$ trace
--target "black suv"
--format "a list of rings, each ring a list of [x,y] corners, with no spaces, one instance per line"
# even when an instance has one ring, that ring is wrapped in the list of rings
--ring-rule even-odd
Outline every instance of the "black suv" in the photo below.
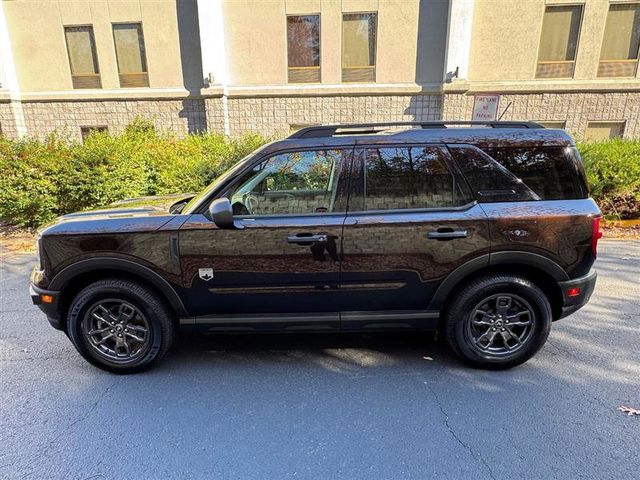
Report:
[[[193,328],[208,332],[356,332],[440,329],[457,355],[474,366],[507,368],[528,360],[546,341],[553,321],[576,311],[588,301],[596,283],[595,262],[601,212],[589,195],[579,155],[570,136],[560,130],[550,130],[531,122],[415,122],[307,127],[255,151],[197,195],[142,199],[120,202],[112,208],[66,215],[39,233],[38,261],[31,278],[31,296],[55,328],[64,330],[82,356],[95,365],[113,371],[138,371],[157,361],[167,352],[178,329]]]

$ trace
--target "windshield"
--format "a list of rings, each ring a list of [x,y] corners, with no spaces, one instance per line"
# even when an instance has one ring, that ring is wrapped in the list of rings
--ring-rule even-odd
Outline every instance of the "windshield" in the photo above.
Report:
[[[193,211],[201,202],[205,198],[214,190],[232,176],[236,174],[236,172],[243,168],[246,162],[250,160],[257,152],[252,152],[223,173],[203,190],[192,198],[182,210],[182,213],[187,214],[193,213]]]

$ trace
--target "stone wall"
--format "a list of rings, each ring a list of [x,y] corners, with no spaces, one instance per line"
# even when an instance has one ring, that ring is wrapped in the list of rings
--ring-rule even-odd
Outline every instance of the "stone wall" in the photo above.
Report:
[[[255,131],[268,135],[286,134],[291,131],[291,127],[327,123],[343,123],[389,121],[437,120],[442,118],[442,95],[399,95],[351,96],[276,97],[256,98],[233,97],[227,98],[230,134],[236,135],[246,131]]]
[[[565,128],[578,140],[582,139],[585,133],[589,121],[626,121],[624,132],[624,138],[637,138],[640,134],[640,92],[624,92],[590,93],[539,93],[505,94],[500,97],[499,114],[511,103],[501,120],[566,121]],[[472,95],[456,94],[445,94],[443,114],[447,120],[467,120],[471,118],[474,99]]]
[[[28,134],[41,139],[54,130],[68,137],[81,139],[81,127],[90,126],[107,126],[110,132],[119,132],[138,116],[150,120],[162,131],[170,131],[180,135],[205,131],[207,126],[204,100],[187,99],[183,100],[131,100],[119,101],[107,100],[101,101],[21,102]]]

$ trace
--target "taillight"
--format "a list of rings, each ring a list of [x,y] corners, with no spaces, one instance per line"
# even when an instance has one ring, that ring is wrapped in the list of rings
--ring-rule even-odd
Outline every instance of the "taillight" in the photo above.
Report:
[[[591,250],[594,257],[597,257],[597,248],[598,240],[603,237],[603,233],[600,229],[600,225],[601,217],[598,216],[593,218],[592,227],[592,231]]]

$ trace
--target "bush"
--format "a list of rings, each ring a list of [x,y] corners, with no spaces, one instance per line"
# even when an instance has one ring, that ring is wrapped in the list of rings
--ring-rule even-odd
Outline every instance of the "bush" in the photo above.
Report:
[[[578,144],[578,148],[581,154],[592,196],[599,204],[604,214],[611,218],[621,219],[640,218],[640,140],[631,140],[615,139],[602,142]]]
[[[228,138],[221,134],[207,133],[179,138],[171,134],[159,134],[148,121],[137,119],[120,134],[95,132],[83,143],[69,141],[53,133],[44,142],[31,139],[11,140],[0,136],[0,217],[4,222],[27,227],[36,227],[66,213],[103,206],[127,198],[150,195],[199,191],[232,165],[268,140],[258,135],[246,135],[236,138]]]
[[[53,133],[44,142],[32,139],[10,140],[0,135],[0,219],[13,225],[37,227],[64,213],[104,206],[121,199],[150,195],[199,191],[232,165],[269,140],[259,135],[246,135],[236,138],[229,138],[217,133],[206,133],[179,138],[174,135],[158,133],[151,123],[138,118],[121,133],[95,132],[83,143],[69,141]],[[640,141],[613,140],[604,142],[578,145],[584,162],[592,195],[607,215],[619,218],[640,218]]]

